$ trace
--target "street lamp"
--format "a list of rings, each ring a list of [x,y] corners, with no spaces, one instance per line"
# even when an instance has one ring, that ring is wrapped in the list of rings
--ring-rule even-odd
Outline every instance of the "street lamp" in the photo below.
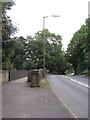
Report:
[[[61,17],[58,15],[50,15],[52,16],[47,16],[43,17],[43,77],[45,77],[45,18],[50,17]]]

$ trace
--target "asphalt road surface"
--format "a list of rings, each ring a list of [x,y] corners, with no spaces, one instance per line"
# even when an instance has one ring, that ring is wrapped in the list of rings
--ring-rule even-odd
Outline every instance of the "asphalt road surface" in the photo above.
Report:
[[[71,113],[75,118],[88,118],[88,86],[89,88],[88,84],[88,80],[79,78],[79,77],[68,76],[60,75],[50,75],[49,78],[48,78],[54,92],[55,92],[59,99]]]

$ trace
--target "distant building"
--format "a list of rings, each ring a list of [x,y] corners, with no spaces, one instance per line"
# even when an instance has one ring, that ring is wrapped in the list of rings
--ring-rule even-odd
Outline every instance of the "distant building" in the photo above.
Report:
[[[88,3],[88,18],[90,18],[90,0]]]

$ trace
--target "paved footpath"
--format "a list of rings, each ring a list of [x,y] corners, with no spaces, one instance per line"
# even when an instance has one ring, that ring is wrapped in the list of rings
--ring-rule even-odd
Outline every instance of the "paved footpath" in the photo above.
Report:
[[[17,80],[4,84],[2,88],[2,114],[3,118],[70,118],[72,117],[70,113],[68,111],[58,99],[51,89],[36,88],[32,88],[30,87],[30,83],[27,83],[27,79],[25,78]]]

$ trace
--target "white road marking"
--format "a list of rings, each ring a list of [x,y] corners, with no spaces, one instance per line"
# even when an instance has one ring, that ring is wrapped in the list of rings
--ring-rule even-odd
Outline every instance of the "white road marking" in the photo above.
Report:
[[[51,88],[55,94],[61,102],[71,114],[73,117],[74,118],[77,120],[78,120],[78,118],[74,111],[70,108],[70,106],[64,101],[64,97],[63,99],[57,91],[55,87],[53,87],[53,85],[50,79],[49,83],[51,84]],[[83,86],[86,87],[90,88],[90,86],[88,86],[88,85],[75,80],[70,78],[71,77],[64,76],[66,75],[60,75],[67,78],[74,82]]]
[[[76,83],[85,87],[90,88],[90,85],[77,81],[76,80],[66,76],[62,75],[63,77],[67,78]]]

